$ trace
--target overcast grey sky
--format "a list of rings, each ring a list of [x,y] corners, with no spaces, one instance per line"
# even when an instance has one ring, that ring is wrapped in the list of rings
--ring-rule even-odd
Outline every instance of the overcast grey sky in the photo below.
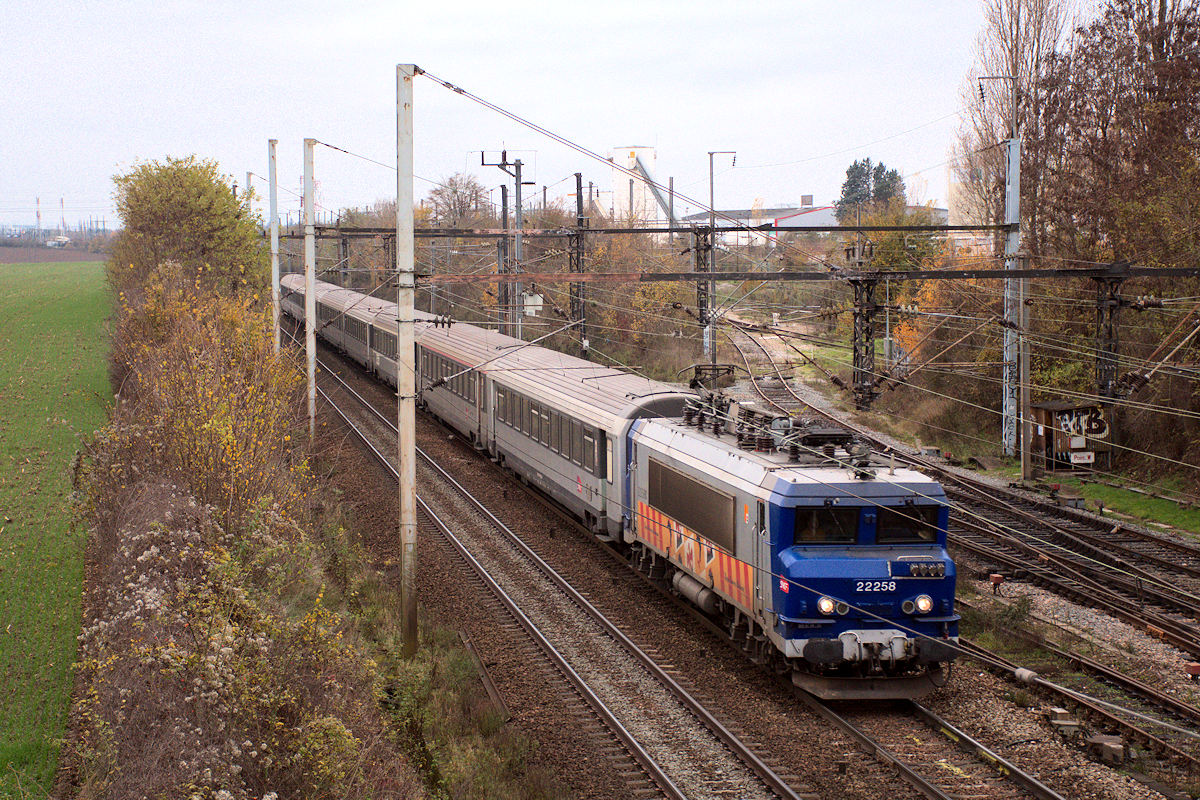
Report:
[[[946,162],[959,120],[960,86],[970,70],[973,44],[982,22],[977,0],[933,3],[902,0],[716,2],[712,0],[612,0],[606,3],[542,2],[230,2],[226,0],[86,3],[6,0],[0,6],[0,224],[33,223],[35,197],[42,197],[43,225],[57,226],[59,197],[65,198],[67,223],[105,215],[112,226],[111,176],[140,160],[195,154],[216,160],[241,184],[247,170],[266,175],[267,138],[279,138],[281,210],[296,212],[302,167],[302,139],[309,136],[390,164],[395,158],[395,64],[408,61],[596,151],[634,144],[657,146],[657,179],[674,176],[678,191],[707,198],[707,150],[737,150],[737,167],[717,166],[717,207],[794,203],[811,193],[819,204],[837,199],[848,163],[865,156],[899,169],[918,198],[946,204]],[[552,185],[577,171],[607,190],[610,171],[422,78],[416,85],[416,172],[435,180],[469,168],[489,187],[501,182],[499,169],[478,167],[478,151],[506,147],[534,166],[528,179]],[[365,205],[394,194],[394,175],[382,167],[320,147],[315,158],[321,208]],[[417,181],[420,197],[430,184]]]

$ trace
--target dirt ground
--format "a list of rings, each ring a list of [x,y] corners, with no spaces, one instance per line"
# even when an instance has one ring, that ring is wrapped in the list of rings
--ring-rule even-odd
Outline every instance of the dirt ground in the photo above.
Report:
[[[58,262],[89,262],[102,261],[107,258],[107,254],[66,248],[56,248],[24,246],[5,247],[0,245],[0,264]]]

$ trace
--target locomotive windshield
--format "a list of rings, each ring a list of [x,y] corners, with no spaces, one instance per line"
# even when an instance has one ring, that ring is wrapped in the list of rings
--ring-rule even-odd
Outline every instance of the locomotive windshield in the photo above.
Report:
[[[795,517],[794,544],[801,545],[820,543],[833,543],[854,544],[857,540],[859,509],[855,508],[795,508]]]
[[[939,506],[905,506],[903,507],[879,507],[878,514],[876,542],[880,544],[909,543],[932,543],[937,541],[938,530],[937,526]]]

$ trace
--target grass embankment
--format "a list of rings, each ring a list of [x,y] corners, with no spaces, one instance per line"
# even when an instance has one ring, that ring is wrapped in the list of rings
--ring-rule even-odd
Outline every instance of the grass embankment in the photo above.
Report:
[[[72,528],[69,504],[72,459],[84,436],[103,424],[106,404],[111,395],[106,377],[104,321],[112,309],[101,263],[3,264],[0,268],[0,462],[0,694],[0,796],[45,794],[53,781],[68,709],[79,625],[84,536]]]

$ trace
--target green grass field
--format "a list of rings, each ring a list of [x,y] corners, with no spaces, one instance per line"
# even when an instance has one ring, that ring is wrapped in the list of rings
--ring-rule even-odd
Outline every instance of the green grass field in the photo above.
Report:
[[[107,339],[102,325],[112,308],[100,262],[0,265],[0,459],[0,796],[40,797],[52,788],[68,711],[79,623],[85,532],[72,529],[69,502],[72,459],[84,437],[104,423],[106,406],[111,400],[105,365]]]

